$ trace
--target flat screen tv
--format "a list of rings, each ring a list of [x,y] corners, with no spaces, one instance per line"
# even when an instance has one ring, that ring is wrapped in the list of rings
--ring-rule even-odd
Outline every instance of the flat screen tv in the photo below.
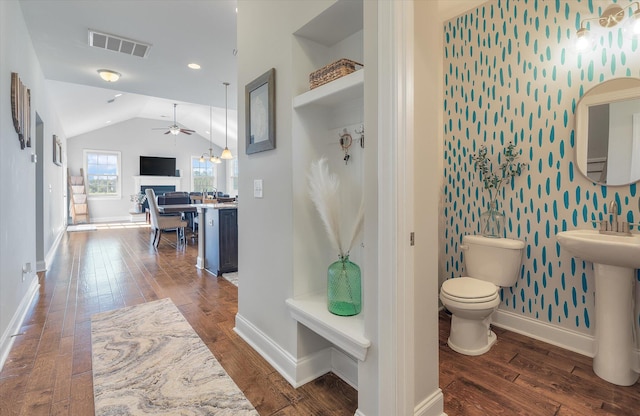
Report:
[[[140,176],[176,176],[176,158],[162,157],[140,156]]]

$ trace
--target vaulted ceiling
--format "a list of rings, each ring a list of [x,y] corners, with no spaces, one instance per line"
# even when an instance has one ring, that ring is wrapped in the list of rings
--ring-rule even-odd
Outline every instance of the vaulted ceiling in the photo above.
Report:
[[[230,82],[228,94],[230,148],[236,137],[236,0],[20,0],[21,8],[50,93],[54,101],[66,136],[71,137],[131,118],[139,117],[160,120],[157,127],[166,127],[173,123],[173,103],[177,103],[177,119],[178,123],[208,139],[210,106],[214,106],[214,125],[224,125],[225,90],[222,82]],[[143,58],[89,45],[89,30],[95,31],[150,45],[147,55]],[[96,71],[103,68],[119,72],[121,79],[114,83],[104,82]],[[224,135],[217,134],[214,126],[214,142],[224,145]],[[188,68],[189,63],[197,63],[202,67],[197,70]]]

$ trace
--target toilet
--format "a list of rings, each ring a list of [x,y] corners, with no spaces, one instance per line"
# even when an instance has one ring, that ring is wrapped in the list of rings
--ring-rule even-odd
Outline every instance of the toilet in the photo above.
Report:
[[[462,246],[466,276],[446,280],[441,287],[440,298],[446,309],[452,313],[451,326],[448,344],[452,350],[465,355],[480,355],[488,351],[497,340],[495,333],[490,329],[491,317],[501,302],[499,291],[501,287],[509,287],[515,285],[521,265],[524,242],[507,238],[490,238],[478,235],[465,235]]]

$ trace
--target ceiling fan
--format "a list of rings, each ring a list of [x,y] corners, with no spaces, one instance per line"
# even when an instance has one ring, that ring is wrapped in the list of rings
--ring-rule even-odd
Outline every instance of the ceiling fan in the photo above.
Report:
[[[183,133],[189,135],[190,135],[196,131],[194,130],[186,129],[182,128],[177,124],[176,117],[176,110],[177,104],[174,103],[174,118],[173,125],[169,126],[167,131],[163,134],[168,134],[170,133],[174,135],[178,135],[179,133]],[[165,128],[155,128],[152,130],[162,130]]]

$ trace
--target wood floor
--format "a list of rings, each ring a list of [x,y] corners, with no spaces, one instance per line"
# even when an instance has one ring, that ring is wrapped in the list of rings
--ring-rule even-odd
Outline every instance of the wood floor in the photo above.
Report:
[[[310,416],[353,415],[357,407],[357,392],[331,373],[295,390],[232,330],[237,309],[237,288],[226,281],[196,269],[197,246],[188,245],[185,250],[175,249],[175,235],[165,234],[157,251],[151,247],[149,229],[133,228],[67,233],[48,272],[40,276],[41,287],[0,376],[0,415],[94,415],[91,364],[90,317],[94,313],[170,297],[226,370],[261,414],[279,416],[297,415]],[[449,328],[449,316],[440,313],[440,385],[444,393],[445,411],[449,416],[466,415],[640,415],[640,382],[631,387],[616,387],[597,378],[591,370],[591,359],[497,328],[498,342],[489,353],[478,357],[468,357],[452,352],[446,344]]]

